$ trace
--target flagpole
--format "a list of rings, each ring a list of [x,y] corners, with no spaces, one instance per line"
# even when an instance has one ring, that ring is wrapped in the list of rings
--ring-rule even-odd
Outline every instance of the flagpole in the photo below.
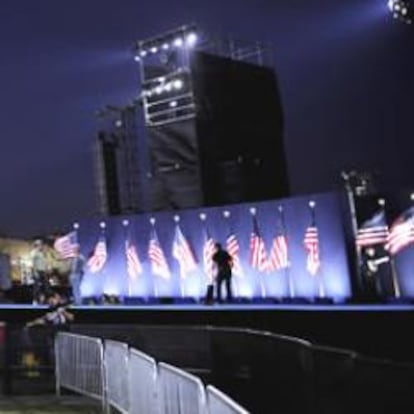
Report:
[[[347,194],[348,204],[351,216],[351,224],[353,239],[353,247],[355,254],[355,260],[354,267],[356,276],[357,276],[360,292],[363,291],[363,285],[361,272],[360,265],[362,261],[361,250],[359,246],[355,246],[355,241],[357,237],[358,231],[358,224],[357,220],[356,209],[355,196],[351,186],[349,174],[344,171],[342,171],[341,175],[344,180],[346,193]]]
[[[325,296],[325,290],[322,276],[321,271],[317,271],[316,275],[318,282],[318,294],[319,298],[324,298]],[[316,227],[316,215],[315,210],[316,202],[312,200],[310,202],[309,200],[309,205],[311,216],[311,220],[312,226]],[[319,241],[319,235],[318,237],[318,250],[319,260],[320,262],[321,251],[321,247]]]
[[[288,286],[288,291],[290,299],[295,297],[295,291],[293,279],[292,279],[290,270],[289,251],[288,249],[287,265],[285,268],[285,278],[287,282]],[[285,222],[284,211],[284,210],[282,205],[279,205],[278,209],[279,211],[283,234],[286,238],[287,235]]]
[[[257,237],[261,237],[259,234],[259,230],[257,221],[256,217],[256,213],[257,211],[255,207],[251,207],[253,208],[250,208],[250,213],[252,214],[253,222],[254,232],[257,233]],[[262,298],[266,298],[266,290],[262,274],[261,275],[262,271],[260,271],[259,280],[259,284]]]
[[[122,221],[122,223],[124,230],[124,253],[126,256],[127,245],[129,238],[129,221],[126,219]],[[130,277],[128,273],[128,269],[127,270],[127,280],[128,292],[128,296],[131,297],[132,295],[132,289]],[[128,263],[127,262],[127,266],[128,268]]]
[[[183,271],[181,268],[181,264],[179,264],[180,266],[180,279],[179,277],[180,291],[181,297],[184,298],[186,293],[185,284],[183,280]],[[175,224],[176,222],[176,227],[175,232],[177,233],[179,226],[180,217],[177,215],[175,215],[174,218]]]
[[[99,224],[100,230],[101,228],[101,233],[100,237],[104,237],[106,243],[106,239],[105,235],[106,235],[105,231],[106,227],[106,223],[103,221],[102,220]],[[105,292],[106,276],[104,273],[104,282],[102,286],[103,286],[103,294],[105,294]],[[103,271],[103,269],[100,269],[100,271]]]
[[[232,233],[232,228],[230,223],[229,222],[231,214],[231,212],[227,210],[226,209],[223,213],[223,217],[226,219],[227,227],[226,246],[226,250],[228,250],[227,245],[227,239]],[[239,287],[237,281],[236,283],[236,279],[233,274],[231,279],[233,282],[234,291],[234,295],[235,297],[239,297]]]
[[[201,275],[202,273],[205,277],[205,281],[204,281],[200,275],[199,279],[199,300],[201,300],[201,287],[202,283],[206,281],[208,282],[204,284],[207,285],[210,283],[208,272],[208,270],[206,271],[205,259],[204,252],[206,240],[207,240],[209,236],[205,222],[208,216],[204,213],[200,213],[199,217],[202,223],[203,231],[205,238],[203,241],[203,251],[202,249],[203,256],[202,254],[203,260],[203,267],[202,265],[203,271],[199,274]]]
[[[391,273],[393,286],[394,294],[395,298],[399,299],[401,296],[401,292],[395,262],[393,255],[389,253],[388,253],[390,260]],[[386,201],[382,199],[378,202],[384,206]],[[410,194],[410,200],[414,202],[414,194]]]
[[[153,281],[154,297],[157,298],[159,297],[159,294],[157,282],[157,279],[154,275],[152,271],[151,272],[152,279]],[[155,228],[156,219],[153,217],[150,218],[151,229],[152,233],[150,237],[150,244],[153,236],[155,238],[156,231]]]

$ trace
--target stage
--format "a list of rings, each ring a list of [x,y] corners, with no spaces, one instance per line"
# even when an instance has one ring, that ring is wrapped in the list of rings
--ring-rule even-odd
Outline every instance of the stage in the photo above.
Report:
[[[99,327],[105,328],[110,325],[118,328],[158,326],[163,326],[181,331],[188,327],[201,326],[224,327],[243,327],[293,336],[308,340],[313,343],[332,346],[354,350],[368,356],[386,358],[402,361],[414,361],[414,338],[411,334],[411,328],[414,324],[414,305],[406,304],[263,304],[258,303],[199,305],[201,304],[156,304],[135,306],[131,305],[79,306],[71,306],[71,311],[75,316],[74,326],[82,326],[86,329],[93,327],[94,331],[99,331]],[[12,305],[0,305],[0,321],[14,326],[23,324],[47,312],[47,307],[30,305]]]

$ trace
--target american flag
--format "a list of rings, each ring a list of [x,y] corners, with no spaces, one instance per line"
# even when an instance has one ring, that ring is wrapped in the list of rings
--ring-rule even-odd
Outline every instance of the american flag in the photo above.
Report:
[[[101,236],[98,241],[95,247],[92,255],[89,259],[87,263],[90,272],[95,273],[99,272],[104,266],[106,262],[107,258],[107,249],[105,237]]]
[[[125,243],[125,250],[127,267],[127,271],[130,279],[136,279],[141,273],[142,275],[142,267],[136,248],[134,244],[133,245],[129,239]]]
[[[379,244],[385,244],[388,238],[389,232],[385,217],[385,212],[382,210],[376,213],[375,213],[373,217],[363,223],[357,232],[356,241],[356,245],[359,247],[364,247],[371,246]]]
[[[214,277],[213,272],[213,262],[212,257],[215,251],[215,245],[214,241],[211,237],[207,229],[205,231],[203,250],[203,259],[204,271],[207,277],[207,279],[211,284],[212,282]]]
[[[287,237],[283,234],[279,234],[274,238],[270,254],[269,261],[269,270],[273,271],[276,270],[286,269],[289,265],[288,256],[288,248]]]
[[[189,244],[182,232],[178,224],[175,230],[172,253],[174,258],[176,258],[179,263],[181,277],[184,278],[186,277],[188,273],[196,269],[197,265],[195,257]]]
[[[319,243],[318,230],[315,225],[310,225],[306,230],[303,243],[305,248],[307,251],[307,269],[311,275],[315,276],[318,272],[319,268],[321,264],[319,254]]]
[[[154,228],[149,243],[148,252],[148,256],[151,263],[152,273],[165,279],[170,279],[171,275],[169,267],[165,256],[161,246],[158,239],[157,233]]]
[[[255,269],[259,270],[261,272],[268,270],[268,266],[267,255],[264,241],[259,233],[257,222],[255,218],[253,220],[253,230],[251,234],[250,243],[250,260],[251,266]]]
[[[238,240],[234,232],[230,232],[230,233],[227,238],[226,243],[227,250],[232,259],[233,266],[232,267],[232,273],[237,276],[242,277],[244,276],[243,269],[240,262],[239,253],[239,245]]]
[[[76,231],[73,231],[65,235],[56,239],[54,243],[54,248],[60,255],[64,259],[68,259],[74,257],[75,250],[78,246],[78,237]]]
[[[385,247],[389,252],[390,254],[394,255],[398,253],[406,247],[413,243],[414,243],[414,207],[412,207],[395,220],[390,229],[387,241]]]

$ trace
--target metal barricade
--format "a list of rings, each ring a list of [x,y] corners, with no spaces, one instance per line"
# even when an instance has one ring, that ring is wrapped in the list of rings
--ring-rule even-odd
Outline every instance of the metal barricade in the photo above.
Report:
[[[56,391],[59,396],[62,387],[99,400],[102,402],[103,408],[105,404],[105,395],[103,363],[103,344],[100,339],[67,333],[58,333],[55,340],[55,355]]]
[[[159,375],[158,380],[158,385],[160,408],[160,414],[205,414],[206,410],[206,406],[205,389],[200,379],[182,370],[167,364],[161,362],[158,366],[158,371]]]
[[[143,413],[148,414],[158,414],[157,387],[157,366],[155,360],[147,355],[135,349],[130,349],[129,358],[129,395],[130,397],[129,414],[139,414]]]
[[[127,344],[116,341],[106,340],[105,342],[104,361],[105,369],[106,391],[107,405],[106,409],[109,414],[111,406],[115,407],[120,413],[129,414],[128,370],[129,358],[129,349]]]
[[[233,400],[225,394],[213,386],[209,385],[206,389],[207,399],[207,414],[249,414],[249,412],[239,405]]]

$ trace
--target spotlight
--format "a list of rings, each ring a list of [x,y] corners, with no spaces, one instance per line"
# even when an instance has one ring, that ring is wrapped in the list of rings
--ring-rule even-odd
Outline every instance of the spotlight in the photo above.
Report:
[[[177,79],[173,81],[173,87],[176,89],[181,89],[183,86],[183,81],[179,79]]]
[[[183,44],[183,39],[179,37],[175,39],[173,43],[174,46],[177,47],[181,47]]]
[[[155,89],[155,93],[159,95],[161,94],[163,90],[162,86],[157,86]]]
[[[164,89],[165,91],[170,92],[172,88],[172,84],[170,82],[166,84],[165,83]]]
[[[186,38],[186,45],[190,47],[193,47],[197,42],[197,34],[193,32],[191,33],[189,33]]]
[[[135,54],[134,59],[136,62],[140,62],[141,59],[140,58],[137,54],[136,56]]]
[[[140,56],[143,57],[144,57],[148,54],[147,53],[145,50],[141,50],[140,52]]]
[[[177,101],[171,101],[169,104],[169,105],[171,108],[175,108],[177,105]]]
[[[398,19],[408,24],[411,24],[410,9],[410,5],[409,0],[389,0],[387,4],[390,11],[395,19]]]
[[[158,48],[157,47],[153,47],[150,49],[151,53],[155,54],[156,52],[157,54]]]
[[[168,43],[164,43],[162,46],[163,51],[164,50],[168,50],[169,48],[170,47]]]

